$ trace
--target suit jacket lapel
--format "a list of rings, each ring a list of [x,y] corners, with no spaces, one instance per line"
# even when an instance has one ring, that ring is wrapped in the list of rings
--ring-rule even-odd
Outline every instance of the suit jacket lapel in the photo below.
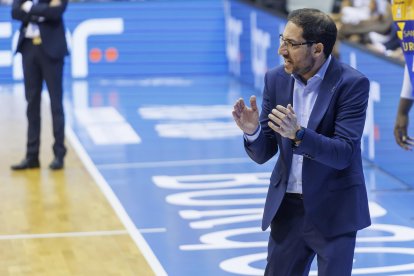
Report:
[[[280,92],[276,96],[276,103],[277,105],[281,105],[285,107],[289,104],[293,104],[293,96],[294,78],[290,75],[285,74],[287,77],[280,86]]]
[[[339,65],[337,61],[332,57],[331,63],[328,67],[323,80],[321,84],[317,98],[309,119],[307,127],[311,129],[315,130],[322,119],[329,105],[333,95],[337,88],[340,77],[341,70]]]
[[[276,103],[277,105],[281,105],[285,107],[289,104],[293,105],[293,96],[294,78],[290,75],[285,74],[288,76],[281,86],[280,89],[281,93],[280,91],[276,96]],[[292,154],[292,142],[291,140],[287,138],[281,137],[283,157],[285,164],[290,169],[293,152]]]

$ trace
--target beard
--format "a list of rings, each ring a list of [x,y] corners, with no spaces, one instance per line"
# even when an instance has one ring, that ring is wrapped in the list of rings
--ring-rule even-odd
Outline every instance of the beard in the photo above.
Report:
[[[316,62],[314,58],[310,57],[307,60],[296,62],[289,58],[284,56],[284,64],[283,64],[285,72],[289,74],[293,74],[298,75],[303,77],[312,70],[312,69],[315,65]]]

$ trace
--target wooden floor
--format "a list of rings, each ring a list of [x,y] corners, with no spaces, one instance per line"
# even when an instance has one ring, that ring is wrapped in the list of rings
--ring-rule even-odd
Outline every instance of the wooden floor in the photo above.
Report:
[[[50,113],[47,101],[43,101],[42,112],[42,125],[41,168],[18,172],[10,171],[10,165],[21,161],[25,153],[26,133],[25,102],[22,90],[12,93],[4,86],[0,86],[0,194],[0,276],[13,275],[86,275],[90,276],[113,275],[153,275],[148,264],[112,208],[85,168],[67,140],[68,151],[64,171],[49,171],[48,166],[53,157],[51,147],[52,143]]]

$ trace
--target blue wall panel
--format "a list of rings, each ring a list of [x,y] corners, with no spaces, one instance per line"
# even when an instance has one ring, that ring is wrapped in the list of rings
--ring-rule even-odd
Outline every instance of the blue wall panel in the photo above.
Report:
[[[74,32],[81,29],[81,25],[96,20],[117,19],[122,25],[121,30],[105,33],[113,25],[103,22],[82,29],[89,34],[86,41],[86,55],[82,56],[72,50],[72,55],[66,59],[65,73],[66,77],[83,78],[91,77],[148,76],[220,74],[226,73],[226,64],[224,42],[224,18],[221,1],[176,1],[172,4],[168,1],[134,2],[80,3],[70,3],[65,14],[65,22],[68,32],[70,44],[82,45],[80,39],[74,41]],[[11,53],[12,45],[12,38],[18,30],[19,22],[11,19],[9,6],[0,6],[0,26],[8,29],[11,25],[12,30],[11,34],[0,35],[0,51]],[[16,76],[12,74],[14,66],[20,66],[20,62],[15,60],[0,66],[0,81],[21,80],[21,74]],[[73,63],[87,57],[87,64],[79,68],[87,68],[87,72],[82,74],[74,72]],[[115,49],[118,57],[114,60],[107,60],[105,54],[108,49]],[[100,59],[95,60],[91,59],[92,50],[101,55]]]

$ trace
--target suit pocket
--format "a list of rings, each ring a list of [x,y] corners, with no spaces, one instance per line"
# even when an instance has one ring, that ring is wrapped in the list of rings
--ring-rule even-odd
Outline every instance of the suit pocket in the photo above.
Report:
[[[332,191],[340,190],[345,189],[356,186],[362,185],[364,184],[364,180],[363,176],[359,174],[354,174],[356,175],[352,175],[340,178],[333,179],[328,185],[329,190]]]

